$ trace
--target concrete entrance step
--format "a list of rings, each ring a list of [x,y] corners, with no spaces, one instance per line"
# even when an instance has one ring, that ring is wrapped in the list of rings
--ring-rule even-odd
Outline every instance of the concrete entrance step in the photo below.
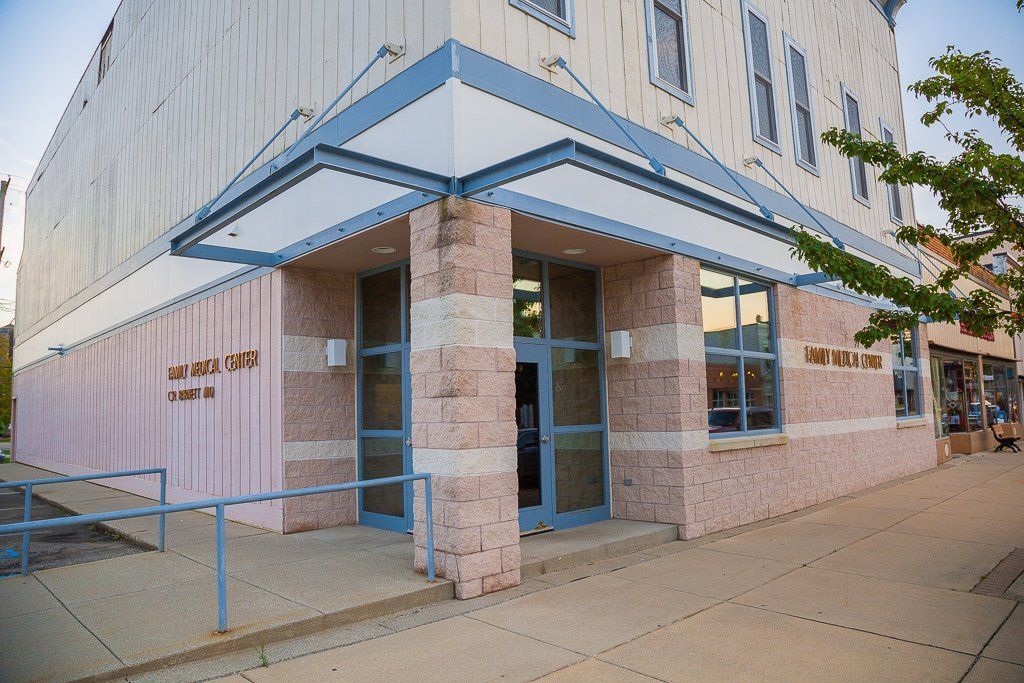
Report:
[[[522,561],[522,577],[525,579],[548,573],[593,563],[603,559],[630,554],[679,539],[677,525],[613,519],[571,529],[559,530],[523,537],[521,541]]]

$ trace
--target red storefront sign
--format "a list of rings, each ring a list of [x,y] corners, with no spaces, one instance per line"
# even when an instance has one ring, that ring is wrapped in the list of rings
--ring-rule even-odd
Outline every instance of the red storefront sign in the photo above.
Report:
[[[991,331],[985,334],[981,335],[976,335],[969,331],[964,322],[960,322],[960,332],[965,335],[972,336],[988,341],[995,341],[994,331]]]

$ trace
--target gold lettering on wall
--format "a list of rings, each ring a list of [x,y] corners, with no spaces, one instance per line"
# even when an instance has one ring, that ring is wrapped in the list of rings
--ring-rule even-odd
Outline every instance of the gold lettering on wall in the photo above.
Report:
[[[834,349],[807,345],[805,349],[805,363],[816,365],[874,370],[883,370],[883,360],[881,355],[840,349]]]
[[[230,372],[258,367],[258,350],[252,349],[227,354],[222,357],[212,357],[169,366],[167,375],[169,381],[183,380],[192,377],[199,378],[221,374],[222,368]],[[168,391],[168,401],[174,402],[200,399],[215,398],[215,386],[204,386],[201,387],[181,389]]]

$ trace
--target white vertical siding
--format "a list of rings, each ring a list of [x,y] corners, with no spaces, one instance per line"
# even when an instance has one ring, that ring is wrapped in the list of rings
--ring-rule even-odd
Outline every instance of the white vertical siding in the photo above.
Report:
[[[699,152],[681,129],[661,126],[659,116],[668,113],[679,114],[727,165],[771,187],[773,182],[757,169],[745,169],[742,159],[755,154],[803,200],[874,239],[893,244],[883,233],[892,228],[884,186],[877,181],[877,171],[869,168],[872,209],[853,201],[848,161],[831,148],[819,147],[820,178],[796,165],[785,59],[784,30],[807,50],[817,132],[844,125],[839,82],[844,82],[863,99],[863,125],[868,139],[877,139],[879,115],[897,128],[897,144],[904,147],[903,118],[894,34],[885,19],[868,0],[756,0],[755,6],[768,15],[780,133],[781,156],[753,142],[740,0],[687,0],[693,54],[695,107],[686,104],[649,82],[645,0],[575,0],[576,38],[572,39],[502,0],[453,0],[453,36],[464,44],[586,98],[566,73],[553,74],[538,65],[538,55],[560,52],[584,81],[611,110]],[[910,192],[903,190],[908,222],[913,220]]]
[[[93,56],[42,159],[29,192],[24,253],[19,272],[19,335],[69,298],[117,266],[212,197],[282,123],[296,106],[309,106],[319,112],[370,58],[384,40],[408,44],[406,58],[376,67],[338,108],[343,108],[442,45],[451,36],[449,0],[123,0],[114,19],[111,68],[97,85],[97,55]],[[292,126],[267,154],[264,162],[296,139],[302,123]]]

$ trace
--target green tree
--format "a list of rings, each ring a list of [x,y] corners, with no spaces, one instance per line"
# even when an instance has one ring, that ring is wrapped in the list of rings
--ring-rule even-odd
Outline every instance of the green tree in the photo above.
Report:
[[[822,140],[850,158],[858,157],[880,170],[880,181],[906,186],[917,185],[931,190],[950,217],[945,227],[907,225],[896,230],[897,239],[912,249],[936,237],[952,251],[954,266],[938,269],[935,283],[921,284],[845,252],[812,232],[796,230],[794,253],[816,271],[829,273],[856,292],[890,300],[898,309],[874,311],[867,326],[856,334],[856,341],[866,347],[916,325],[922,315],[938,322],[960,322],[978,336],[1000,328],[1013,335],[1024,331],[1024,271],[1011,267],[1006,274],[995,276],[998,283],[1010,292],[1010,310],[1004,310],[996,296],[984,288],[951,296],[954,284],[986,255],[1003,246],[1024,252],[1024,213],[1020,201],[1024,191],[1024,87],[1009,69],[987,51],[967,55],[950,45],[944,54],[929,61],[936,74],[910,86],[910,91],[930,104],[921,120],[925,126],[943,126],[946,138],[957,146],[958,153],[945,163],[921,151],[903,154],[892,144],[867,140],[835,127],[822,135]],[[958,110],[968,117],[988,117],[998,125],[1014,153],[997,153],[977,130],[951,130],[943,119]],[[991,230],[971,241],[956,238]],[[1024,0],[1015,0],[1018,13],[1024,8]]]
[[[0,433],[5,432],[11,422],[12,404],[12,355],[9,348],[9,338],[5,335],[0,335]]]

